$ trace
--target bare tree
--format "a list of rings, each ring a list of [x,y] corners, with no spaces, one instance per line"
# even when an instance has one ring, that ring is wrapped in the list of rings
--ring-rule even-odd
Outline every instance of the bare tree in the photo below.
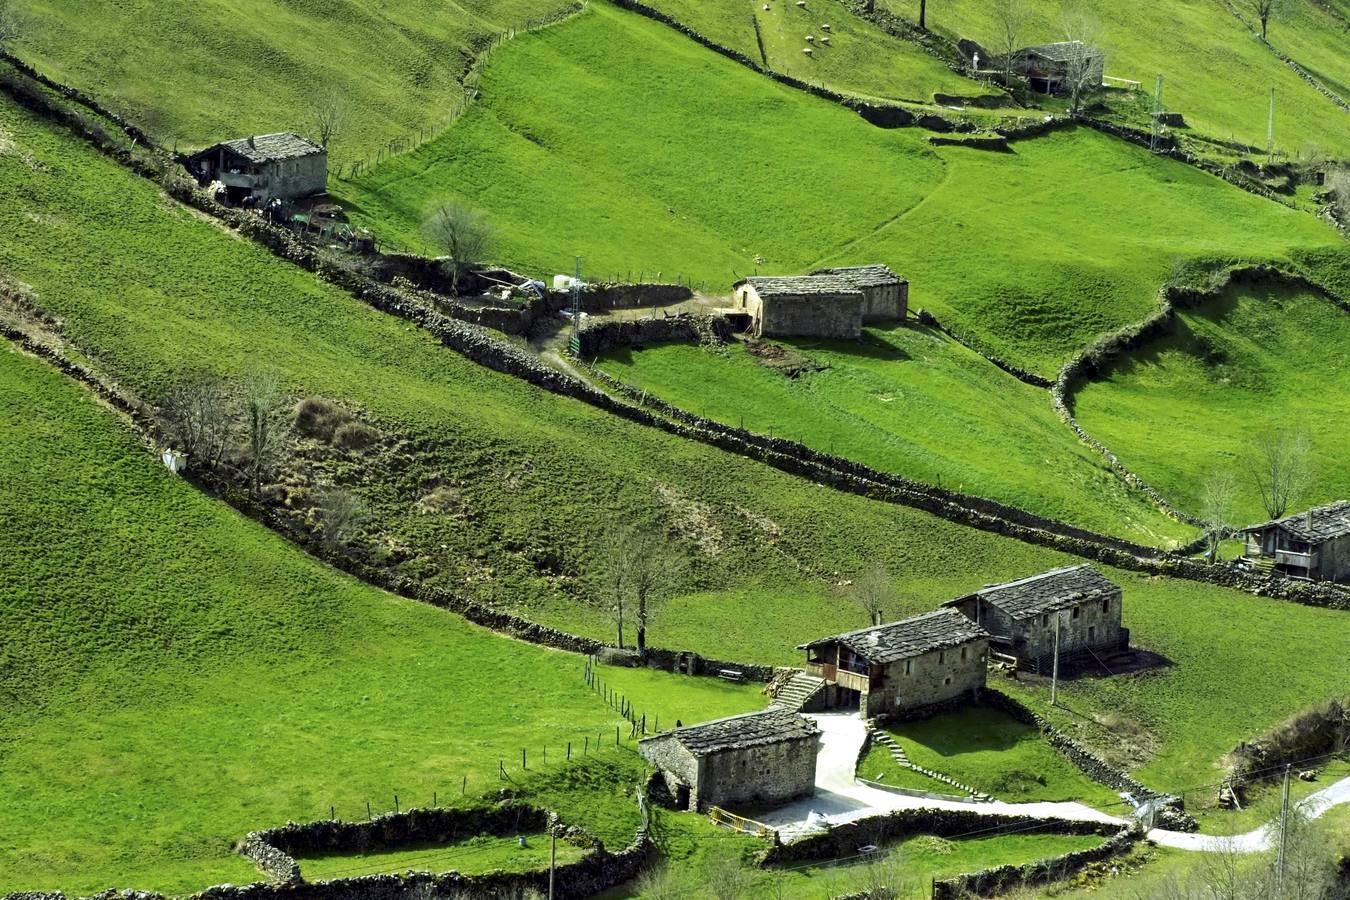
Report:
[[[321,496],[319,509],[323,541],[332,548],[346,543],[355,529],[366,519],[366,507],[358,496],[348,491],[335,488],[324,491]]]
[[[1030,9],[1025,0],[995,0],[993,11],[996,39],[995,47],[1003,56],[1004,82],[1005,87],[1011,88],[1013,72],[1020,46],[1022,33],[1030,18]]]
[[[492,243],[492,228],[481,213],[464,205],[452,202],[444,202],[436,205],[428,217],[425,228],[428,237],[444,251],[448,259],[447,266],[450,275],[452,290],[457,290],[460,274],[471,266],[481,263],[490,250]]]
[[[1206,530],[1207,546],[1207,559],[1212,564],[1216,561],[1223,538],[1235,528],[1233,508],[1237,492],[1237,480],[1229,469],[1216,469],[1207,479],[1202,490],[1201,499],[1201,516]]]
[[[187,455],[189,467],[214,468],[220,464],[229,445],[231,432],[226,388],[219,378],[210,374],[202,374],[194,377],[174,388],[166,399],[163,409],[167,432],[180,450]]]
[[[1282,518],[1292,504],[1299,499],[1307,488],[1311,475],[1309,455],[1310,445],[1305,432],[1276,430],[1262,435],[1255,443],[1252,456],[1247,460],[1249,474],[1262,499],[1263,504],[1270,519]]]
[[[1284,0],[1248,0],[1249,6],[1260,22],[1262,41],[1267,39],[1268,26],[1270,19],[1278,15],[1284,9]]]
[[[1095,14],[1084,0],[1076,0],[1063,10],[1063,29],[1065,40],[1069,45],[1065,76],[1070,98],[1070,113],[1077,115],[1081,110],[1085,99],[1101,89],[1102,64],[1101,51],[1098,46],[1100,26]]]
[[[658,608],[676,582],[679,568],[678,560],[670,551],[664,536],[637,526],[616,526],[606,531],[601,544],[601,569],[609,603],[616,619],[619,647],[623,648],[625,611],[631,611],[636,629],[636,648],[640,653],[646,650],[646,631]]]
[[[260,490],[262,478],[272,467],[288,427],[283,411],[284,400],[275,374],[257,372],[247,377],[243,387],[242,398],[245,433],[246,467],[251,487],[255,494]]]
[[[350,119],[350,105],[345,95],[334,86],[317,91],[312,95],[308,111],[310,125],[321,146],[328,150],[333,141],[343,133]]]
[[[867,614],[870,625],[881,625],[887,608],[894,606],[896,597],[888,571],[883,567],[876,567],[865,571],[854,579],[847,589],[848,596]]]
[[[20,36],[23,30],[22,21],[16,4],[11,0],[0,0],[0,50],[9,51],[10,47]]]

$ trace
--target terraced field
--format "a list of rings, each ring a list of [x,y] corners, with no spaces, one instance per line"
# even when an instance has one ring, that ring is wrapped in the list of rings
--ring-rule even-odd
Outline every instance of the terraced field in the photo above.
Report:
[[[1238,522],[1258,522],[1267,518],[1249,468],[1260,437],[1281,431],[1301,431],[1308,437],[1313,480],[1295,508],[1350,497],[1350,470],[1343,455],[1346,417],[1350,412],[1350,359],[1327,349],[1350,346],[1350,315],[1322,297],[1282,286],[1230,288],[1220,299],[1201,308],[1180,313],[1179,331],[1125,357],[1100,379],[1085,384],[1076,397],[1077,414],[1085,429],[1114,449],[1126,463],[1166,495],[1197,511],[1205,482],[1215,471],[1232,471],[1240,490],[1234,510]]]
[[[589,278],[690,278],[719,293],[739,274],[804,270],[817,264],[884,261],[911,279],[911,300],[1013,362],[1047,375],[1097,335],[1148,315],[1157,289],[1179,261],[1217,257],[1280,258],[1294,250],[1338,245],[1339,237],[1316,220],[1228,186],[1216,178],[1093,132],[1071,131],[1017,144],[1013,153],[929,147],[917,130],[880,131],[844,109],[784,88],[710,52],[659,23],[598,4],[563,26],[516,40],[493,57],[482,80],[483,97],[451,132],[334,189],[364,223],[401,244],[432,251],[420,229],[431,201],[451,197],[488,210],[497,230],[496,258],[539,277],[570,270],[573,254],[581,253]]]
[[[1079,441],[1053,411],[1047,391],[1022,383],[941,333],[916,325],[869,332],[866,342],[781,341],[799,355],[809,370],[793,378],[760,361],[741,344],[731,345],[725,353],[711,353],[697,347],[675,344],[612,352],[599,362],[604,371],[674,404],[729,424],[797,440],[811,447],[924,482],[989,497],[1071,523],[1155,545],[1189,541],[1195,531],[1164,515],[1141,495],[1131,491]]]
[[[1251,31],[1220,2],[1175,3],[1162,7],[1137,0],[1087,3],[1100,28],[1098,42],[1107,54],[1106,74],[1142,82],[1151,93],[1157,73],[1165,75],[1164,106],[1183,114],[1190,127],[1211,136],[1264,148],[1270,91],[1274,88],[1277,100],[1275,146],[1290,156],[1312,145],[1342,157],[1350,150],[1350,114],[1316,91],[1255,38]],[[1344,85],[1350,78],[1350,65],[1344,52],[1346,32],[1344,11],[1338,18],[1312,3],[1292,3],[1271,21],[1270,41],[1334,84]],[[996,47],[995,6],[978,0],[955,0],[930,8],[929,25],[944,34],[959,35]],[[1063,19],[1070,0],[1029,4],[1031,19],[1021,31],[1023,44],[1064,40]],[[884,6],[903,16],[917,19],[919,0],[881,0]]]

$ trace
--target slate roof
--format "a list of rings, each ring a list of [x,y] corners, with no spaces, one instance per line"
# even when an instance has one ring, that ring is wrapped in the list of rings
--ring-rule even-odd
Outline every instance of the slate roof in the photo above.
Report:
[[[1089,563],[1050,571],[1019,580],[997,585],[987,586],[969,596],[978,597],[1018,621],[1076,606],[1082,603],[1116,595],[1121,590]],[[956,603],[969,597],[950,602]]]
[[[776,707],[771,707],[761,711],[731,716],[694,725],[676,728],[651,740],[674,739],[697,757],[726,750],[769,745],[812,737],[820,732],[816,723],[800,714]]]
[[[862,299],[861,291],[852,278],[841,275],[808,275],[806,276],[750,276],[737,283],[750,283],[762,298],[806,295],[821,296],[846,296],[850,298]]]
[[[953,647],[990,636],[987,632],[963,614],[953,609],[945,608],[904,620],[819,639],[799,646],[798,649],[807,649],[831,643],[840,643],[871,664],[884,664],[938,650]]]
[[[287,132],[272,134],[260,135],[223,142],[217,146],[225,148],[255,163],[284,160],[303,157],[324,152],[323,148],[296,134]]]
[[[1039,45],[1029,46],[1018,52],[1022,55],[1035,55],[1045,59],[1057,62],[1069,62],[1079,54],[1083,52],[1084,44],[1079,41],[1066,41]],[[1088,46],[1085,50],[1089,56],[1100,56],[1103,52],[1098,48]]]
[[[1272,527],[1278,527],[1298,539],[1313,544],[1320,544],[1350,534],[1350,501],[1342,501],[1316,508],[1300,513],[1249,527],[1244,532],[1263,531]]]
[[[844,278],[851,282],[855,287],[864,288],[898,285],[907,282],[895,274],[888,266],[881,264],[863,266],[841,267],[822,269],[812,273],[813,276],[836,276]]]

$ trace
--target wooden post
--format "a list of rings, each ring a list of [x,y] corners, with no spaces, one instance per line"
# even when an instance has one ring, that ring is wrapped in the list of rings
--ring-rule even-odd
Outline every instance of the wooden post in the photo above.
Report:
[[[438,795],[436,791],[433,791],[433,802],[432,807],[437,809],[438,805]]]
[[[335,807],[330,804],[330,821],[336,821]]]
[[[588,755],[589,751],[589,736],[585,736],[585,742],[583,752],[584,755]]]
[[[373,819],[373,817],[369,801],[366,802],[367,807],[368,819],[369,820]]]
[[[566,758],[570,761],[572,749],[572,745],[570,741],[567,742]]]
[[[462,786],[461,795],[464,796],[467,790],[467,775],[464,775],[462,781]]]
[[[394,808],[396,813],[399,812],[399,799],[397,794],[394,794]]]
[[[527,768],[526,760],[527,762],[526,748],[522,747],[521,755],[522,761],[522,769]]]
[[[1060,613],[1056,611],[1055,616],[1053,639],[1053,651],[1052,674],[1051,697],[1050,702],[1052,706],[1057,705],[1057,686],[1059,667],[1060,623]]]
[[[555,889],[556,849],[556,832],[550,828],[550,866],[549,871],[548,894],[549,900],[554,900]]]
[[[615,745],[619,746],[621,741],[620,734],[620,730],[619,726],[616,726],[615,733]]]

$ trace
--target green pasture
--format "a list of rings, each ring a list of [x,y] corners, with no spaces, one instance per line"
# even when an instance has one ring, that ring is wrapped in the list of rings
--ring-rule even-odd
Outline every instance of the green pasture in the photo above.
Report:
[[[247,134],[294,130],[313,135],[310,112],[314,98],[331,92],[343,98],[349,121],[331,148],[334,160],[373,159],[375,151],[391,140],[413,136],[420,129],[442,128],[462,92],[461,81],[480,43],[525,21],[550,15],[566,6],[562,0],[470,0],[448,5],[419,0],[355,0],[338,4],[276,0],[205,0],[189,3],[108,3],[97,0],[39,0],[24,4],[24,28],[15,52],[58,80],[86,90],[169,145],[200,146]]]
[[[1264,285],[1231,289],[1202,308],[1180,312],[1177,331],[1123,357],[1102,376],[1083,385],[1076,397],[1076,413],[1085,430],[1114,450],[1127,465],[1180,506],[1199,513],[1205,484],[1217,472],[1230,472],[1239,487],[1232,518],[1237,525],[1268,519],[1252,470],[1258,452],[1256,443],[1270,433],[1302,431],[1309,438],[1311,481],[1292,510],[1350,497],[1350,465],[1345,458],[1346,417],[1350,414],[1350,357],[1331,349],[1350,347],[1350,315],[1317,294],[1289,288]]]
[[[1047,743],[1038,728],[1017,722],[1005,713],[986,707],[971,707],[923,720],[892,725],[886,729],[914,764],[940,773],[1007,802],[1078,801],[1100,808],[1121,802],[1115,793],[1091,780]],[[891,771],[902,771],[892,759]],[[889,771],[885,782],[894,784]]]
[[[172,476],[79,387],[37,360],[0,351],[0,492],[8,517],[0,542],[8,582],[0,612],[0,788],[7,800],[0,818],[0,887],[89,893],[111,886],[185,892],[223,881],[248,882],[258,875],[230,846],[250,830],[337,814],[350,820],[394,807],[462,800],[498,789],[501,760],[515,780],[562,766],[567,744],[612,734],[619,717],[585,687],[582,658],[502,638],[435,609],[375,591],[312,561],[274,536]],[[634,671],[624,685],[636,702],[698,719],[758,708],[764,702],[756,689]],[[527,748],[529,772],[520,770],[520,749]]]
[[[941,333],[910,322],[909,326],[869,329],[863,342],[796,339],[780,341],[815,369],[792,378],[762,363],[740,343],[716,354],[692,345],[674,344],[613,350],[599,361],[604,370],[675,405],[728,424],[799,441],[808,446],[916,480],[990,498],[1094,530],[1161,545],[1189,540],[1194,531],[1170,518],[1116,477],[1096,454],[1080,442],[1054,412],[1048,392],[1021,382]]]
[[[791,0],[776,0],[767,4],[759,0],[658,0],[649,4],[722,45],[731,48],[774,71],[851,94],[931,104],[934,92],[963,96],[978,96],[992,93],[987,86],[956,74],[941,60],[914,43],[898,39],[855,15],[842,0],[816,0],[806,7],[799,7]]]
[[[1106,75],[1142,82],[1142,89],[1152,95],[1157,74],[1164,75],[1164,108],[1182,113],[1189,127],[1213,137],[1265,149],[1271,89],[1276,93],[1275,147],[1290,156],[1313,146],[1343,157],[1350,151],[1350,115],[1312,87],[1265,46],[1221,2],[1150,4],[1136,0],[1094,0],[1086,5],[1098,31],[1097,42],[1106,53]],[[1344,10],[1340,18],[1327,12],[1321,4],[1301,1],[1289,4],[1271,20],[1271,43],[1301,62],[1333,86],[1350,82],[1350,68],[1344,50],[1347,33]],[[999,31],[994,5],[978,0],[956,0],[929,7],[928,26],[944,34],[975,39],[996,51]],[[1032,18],[1020,32],[1022,45],[1066,40],[1065,15],[1071,0],[1027,4]],[[917,20],[919,0],[882,0],[893,12]],[[1249,5],[1234,3],[1250,19]]]
[[[304,878],[310,882],[374,874],[414,871],[447,872],[452,871],[470,875],[492,871],[527,872],[546,870],[550,864],[550,837],[546,831],[536,832],[523,831],[518,835],[499,837],[485,835],[448,845],[426,845],[385,853],[356,853],[320,855],[297,858]],[[577,861],[587,853],[586,849],[561,841],[557,845],[556,863],[562,865]],[[521,836],[527,844],[522,847],[518,842]]]
[[[1334,232],[1310,216],[1243,192],[1205,173],[1094,132],[1075,130],[1017,143],[1011,153],[929,146],[918,129],[879,130],[845,109],[778,85],[693,43],[667,26],[596,3],[588,12],[555,29],[517,39],[495,55],[484,72],[481,101],[438,140],[332,188],[358,220],[397,245],[432,252],[421,230],[431,203],[449,197],[484,209],[496,227],[495,259],[538,277],[571,270],[574,255],[581,254],[588,279],[692,280],[714,294],[728,291],[734,278],[756,272],[796,272],[827,264],[886,262],[911,280],[911,305],[926,307],[972,340],[1021,366],[1047,375],[1100,334],[1141,319],[1154,309],[1156,291],[1180,261],[1232,257],[1262,260],[1340,244]]]

